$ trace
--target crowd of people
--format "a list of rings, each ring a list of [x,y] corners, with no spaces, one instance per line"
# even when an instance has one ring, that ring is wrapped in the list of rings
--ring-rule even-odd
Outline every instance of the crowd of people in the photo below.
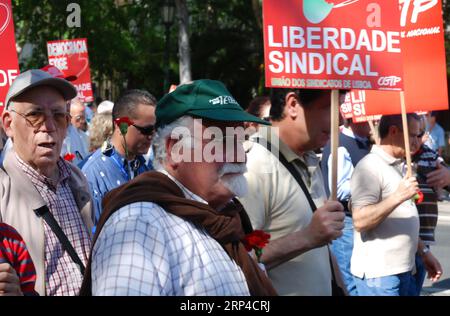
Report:
[[[203,79],[180,85],[159,100],[146,90],[127,90],[117,100],[101,102],[92,116],[68,78],[46,67],[25,71],[16,78],[9,89],[2,118],[2,143],[0,181],[0,295],[134,295],[185,296],[209,295],[232,296],[314,295],[419,295],[426,275],[435,282],[442,274],[442,267],[431,251],[438,214],[437,202],[450,185],[450,172],[441,156],[442,132],[432,113],[426,118],[408,114],[408,131],[415,174],[408,174],[405,161],[406,152],[401,115],[383,116],[378,124],[378,139],[374,139],[368,124],[344,121],[339,134],[337,200],[331,200],[330,90],[271,89],[270,96],[257,96],[245,111],[220,81]]]

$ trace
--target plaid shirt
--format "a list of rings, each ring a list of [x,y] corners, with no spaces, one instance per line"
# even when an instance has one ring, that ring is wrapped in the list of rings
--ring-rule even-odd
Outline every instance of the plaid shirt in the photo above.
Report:
[[[92,295],[115,295],[192,296],[205,295],[222,296],[249,295],[248,287],[244,276],[239,266],[232,260],[219,243],[209,236],[204,229],[196,226],[192,223],[167,212],[156,204],[148,202],[140,202],[127,205],[118,210],[108,219],[93,248],[92,259]],[[183,191],[186,198],[204,203],[205,201],[188,190],[180,183],[171,177]]]
[[[69,168],[61,157],[57,163],[59,171],[59,178],[57,182],[40,174],[16,156],[21,167],[24,172],[30,179],[33,184],[40,193],[56,220],[64,232],[82,261],[86,265],[89,253],[91,243],[87,229],[83,222],[68,182],[71,172]],[[78,295],[82,280],[82,275],[77,264],[74,263],[67,251],[63,250],[62,246],[57,237],[44,220],[45,247],[46,295],[50,296],[61,295]]]

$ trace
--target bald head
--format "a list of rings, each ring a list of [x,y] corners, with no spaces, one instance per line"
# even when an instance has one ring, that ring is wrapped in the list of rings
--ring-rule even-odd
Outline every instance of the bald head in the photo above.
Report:
[[[75,98],[71,100],[70,110],[71,118],[72,116],[71,121],[72,125],[84,131],[88,130],[87,129],[86,117],[85,112],[85,105],[77,98]]]

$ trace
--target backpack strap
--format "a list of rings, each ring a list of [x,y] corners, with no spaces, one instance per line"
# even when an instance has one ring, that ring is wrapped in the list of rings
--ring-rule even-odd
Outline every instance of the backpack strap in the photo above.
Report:
[[[266,145],[267,143],[266,149],[277,157],[278,159],[294,178],[300,186],[310,205],[312,212],[316,212],[317,208],[299,172],[295,168],[292,164],[290,164],[282,153],[282,152],[278,150],[278,158],[272,151],[272,144],[266,139]],[[342,296],[346,294],[339,288],[336,282],[336,278],[334,270],[334,265],[331,257],[332,254],[327,244],[327,248],[329,253],[329,260],[330,268],[332,275],[332,280],[333,296]],[[257,143],[260,143],[260,139],[259,137],[255,139]]]
[[[51,212],[50,212],[48,207],[45,205],[33,211],[38,217],[42,217],[50,227],[55,234],[62,245],[62,246],[68,253],[73,261],[79,266],[80,271],[84,276],[85,267],[66,235],[61,228]]]

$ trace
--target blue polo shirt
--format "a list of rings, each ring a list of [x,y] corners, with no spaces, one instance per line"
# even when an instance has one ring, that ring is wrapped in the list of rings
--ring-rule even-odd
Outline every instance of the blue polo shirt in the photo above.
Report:
[[[85,175],[88,181],[93,199],[95,219],[94,220],[94,224],[98,223],[102,210],[102,200],[106,193],[115,188],[127,182],[133,178],[146,171],[151,170],[147,164],[143,156],[137,156],[135,160],[131,161],[127,161],[115,150],[113,146],[106,149],[99,148],[93,153],[82,167],[82,171]]]

